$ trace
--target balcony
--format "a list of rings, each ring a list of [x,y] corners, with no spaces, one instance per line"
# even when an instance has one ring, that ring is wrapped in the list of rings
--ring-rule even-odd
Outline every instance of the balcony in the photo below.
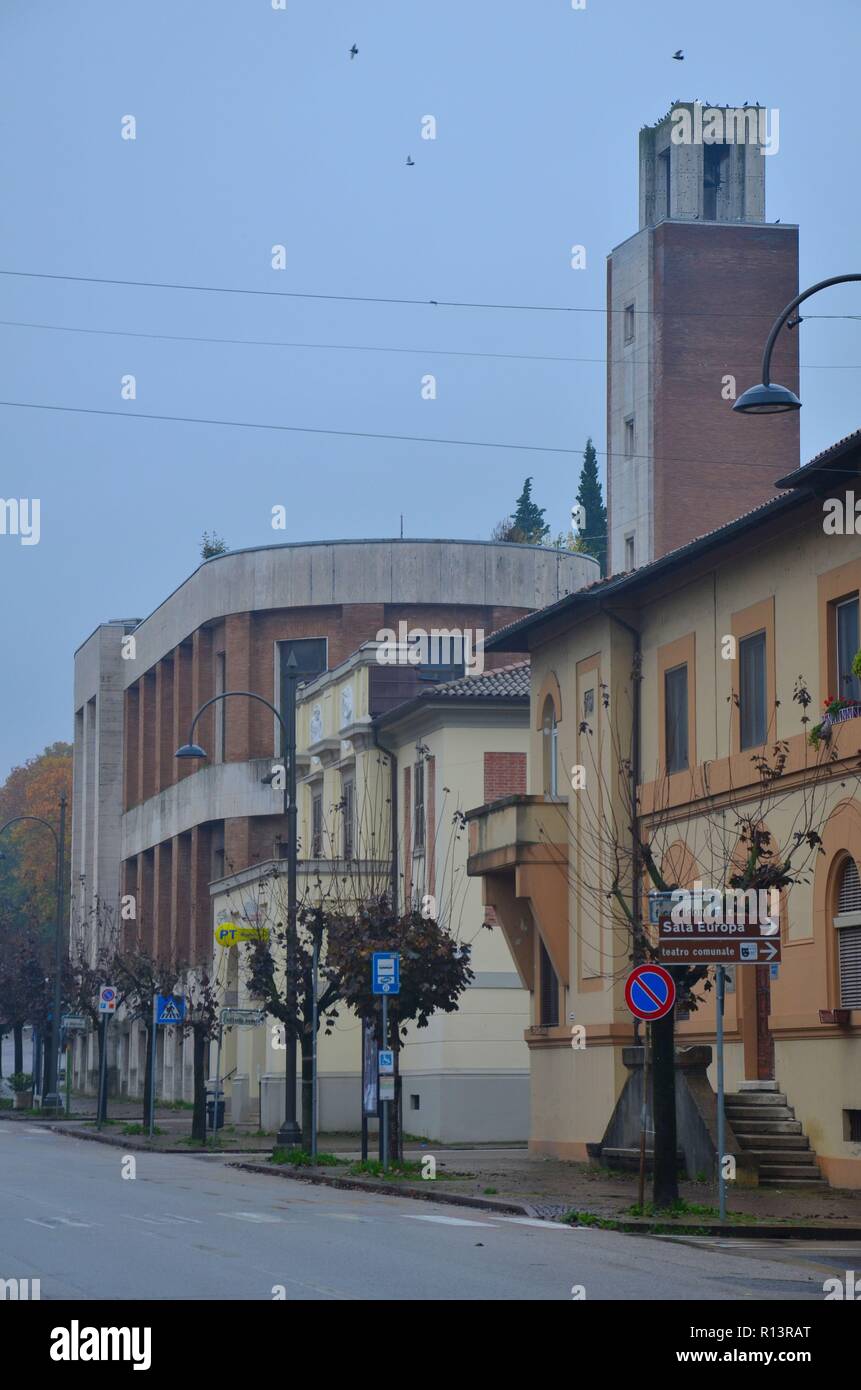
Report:
[[[469,835],[468,875],[482,877],[484,903],[493,907],[525,986],[534,990],[534,931],[538,928],[556,972],[564,986],[569,984],[569,839],[567,798],[549,798],[517,794],[467,812]]]

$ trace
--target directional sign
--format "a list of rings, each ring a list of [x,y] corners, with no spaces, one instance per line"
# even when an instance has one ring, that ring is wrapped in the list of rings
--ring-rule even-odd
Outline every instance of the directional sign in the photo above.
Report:
[[[76,1032],[85,1031],[87,1020],[82,1016],[66,1015],[61,1017],[61,1025],[64,1030],[68,1032]]]
[[[378,1070],[380,1076],[389,1075],[394,1075],[394,1052],[391,1050],[380,1050],[378,1054]]]
[[[372,992],[376,995],[400,994],[399,964],[401,959],[398,952],[374,952],[372,959]]]
[[[675,983],[667,970],[656,964],[638,965],[628,977],[625,988],[625,997],[628,1008],[638,1018],[649,1021],[654,1021],[662,1018],[672,1010],[676,996]]]
[[[221,1024],[226,1027],[258,1027],[263,1025],[266,1015],[264,1010],[260,1009],[230,1007],[226,1007],[221,1010]]]
[[[661,917],[670,913],[674,900],[675,890],[660,891],[656,890],[649,893],[649,920],[651,924],[657,924]]]
[[[99,1012],[108,1014],[116,1012],[118,998],[118,994],[116,988],[111,986],[105,986],[100,989],[99,1004]]]
[[[157,999],[156,1022],[160,1025],[168,1025],[182,1023],[185,1018],[185,999],[171,995],[166,996],[158,995]]]
[[[781,943],[779,938],[752,940],[698,939],[675,940],[668,942],[661,941],[661,960],[666,964],[770,964],[781,960]]]
[[[660,944],[682,940],[717,939],[724,940],[741,938],[758,940],[775,939],[779,936],[779,922],[775,920],[765,920],[761,922],[675,923],[668,917],[662,916],[659,923],[659,936]]]

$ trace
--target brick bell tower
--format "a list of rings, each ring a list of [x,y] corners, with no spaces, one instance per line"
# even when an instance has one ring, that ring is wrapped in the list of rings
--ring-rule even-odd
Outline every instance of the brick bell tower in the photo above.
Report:
[[[698,103],[676,103],[656,125],[641,130],[639,148],[639,230],[610,253],[607,270],[607,427],[608,565],[610,574],[638,567],[774,497],[774,479],[799,464],[799,414],[749,418],[732,413],[733,398],[760,379],[760,361],[768,331],[781,309],[798,293],[798,227],[765,222],[765,171],[769,157],[779,157],[773,131],[767,136],[768,113],[762,108],[704,108]],[[773,379],[798,390],[798,335],[784,330],[773,355]],[[775,154],[763,153],[770,140]]]

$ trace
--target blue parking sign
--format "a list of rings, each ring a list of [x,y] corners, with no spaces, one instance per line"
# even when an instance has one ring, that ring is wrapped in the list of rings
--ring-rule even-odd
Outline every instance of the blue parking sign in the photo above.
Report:
[[[400,961],[399,952],[374,952],[372,959],[372,992],[377,995],[399,994],[400,990],[399,965]]]

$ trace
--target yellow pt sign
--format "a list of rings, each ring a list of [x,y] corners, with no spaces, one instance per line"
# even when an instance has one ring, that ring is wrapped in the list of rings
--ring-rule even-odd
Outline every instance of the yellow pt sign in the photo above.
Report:
[[[245,924],[236,924],[225,922],[218,925],[215,929],[214,935],[216,944],[225,947],[230,947],[240,942],[261,941],[267,940],[269,934],[267,928]]]

